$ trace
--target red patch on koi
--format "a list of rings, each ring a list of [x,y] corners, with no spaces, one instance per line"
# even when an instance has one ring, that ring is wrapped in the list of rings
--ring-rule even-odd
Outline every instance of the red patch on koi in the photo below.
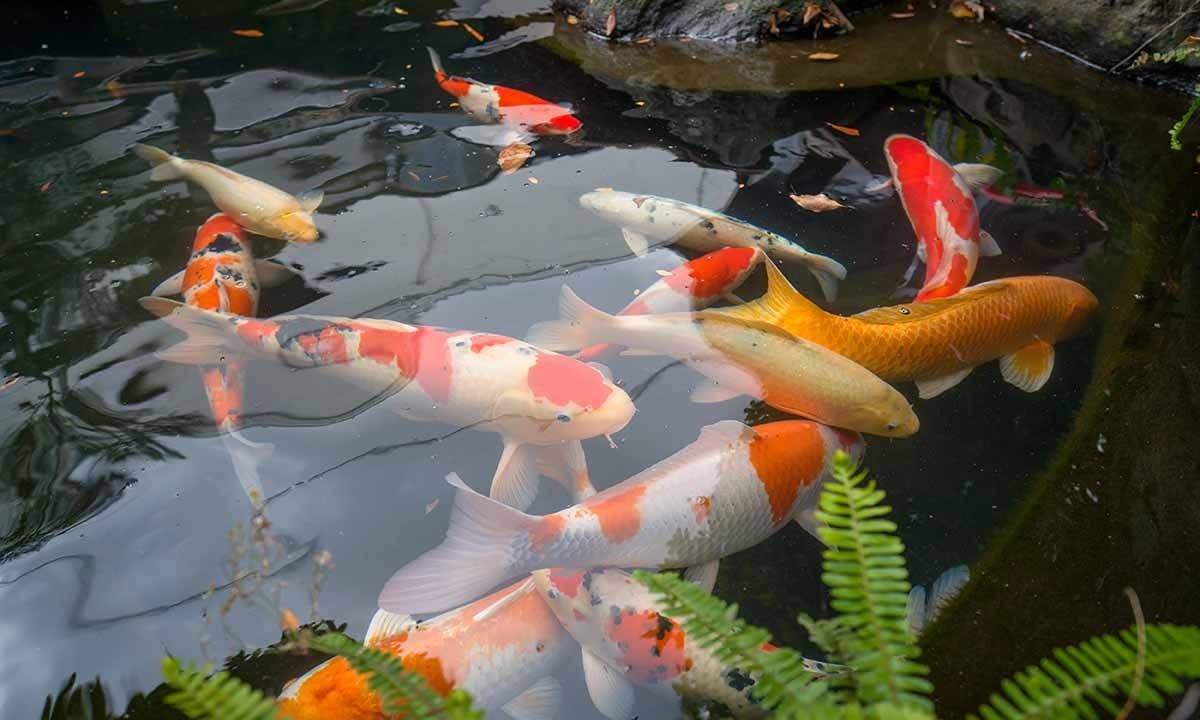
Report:
[[[652,609],[633,614],[623,612],[609,620],[606,626],[606,633],[622,651],[621,661],[627,668],[627,677],[636,684],[653,685],[669,681],[688,670],[688,660],[684,655],[685,633],[678,623]]]
[[[921,302],[938,298],[950,297],[967,284],[969,280],[966,275],[968,261],[966,257],[957,253],[950,260],[951,265],[945,281],[940,284],[923,288],[917,295],[914,302]]]
[[[573,403],[581,407],[594,409],[601,407],[612,393],[613,389],[596,369],[574,359],[553,353],[541,352],[528,372],[527,383],[534,396],[545,399],[558,407]]]
[[[683,265],[662,281],[682,294],[699,298],[711,298],[726,292],[731,284],[735,283],[757,252],[757,248],[725,248],[702,256]]]
[[[580,507],[597,518],[602,533],[606,539],[615,544],[625,542],[636,536],[641,526],[641,512],[640,501],[648,489],[648,485],[640,484],[615,493],[602,493],[584,502]]]
[[[640,209],[643,203],[644,203],[650,198],[646,197],[634,197],[632,200],[636,207]]]
[[[567,524],[567,519],[558,513],[541,517],[529,530],[529,537],[531,550],[536,553],[541,553],[545,551],[548,545],[558,537]]]
[[[411,331],[383,329],[360,323],[349,323],[359,336],[359,355],[386,366],[395,366],[405,377],[415,380],[434,401],[441,403],[449,399],[453,373],[452,359],[448,345],[449,339],[460,333],[449,333],[436,328],[417,326]]]
[[[850,452],[859,447],[862,443],[862,436],[857,432],[840,428],[833,427],[831,428],[836,435],[841,446],[845,451]]]
[[[756,434],[749,444],[750,459],[771,505],[773,523],[779,523],[787,520],[801,488],[812,484],[822,471],[825,461],[825,444],[818,425],[809,421],[793,420],[765,424],[753,428]]]
[[[564,595],[569,598],[573,598],[577,597],[579,590],[582,585],[586,571],[555,568],[550,570],[549,578],[553,587]]]
[[[240,383],[241,365],[232,363],[224,368],[211,368],[203,372],[203,383],[215,424],[222,430],[239,427],[242,407],[242,399]]]
[[[470,347],[471,351],[475,353],[479,353],[483,350],[492,346],[505,344],[513,341],[513,339],[503,336],[481,333],[472,335]]]
[[[237,333],[242,340],[251,345],[262,346],[266,337],[274,337],[280,326],[276,323],[254,320],[246,320],[238,324],[236,329]]]
[[[337,327],[330,325],[321,330],[319,335],[307,334],[298,336],[297,341],[302,349],[310,356],[318,357],[328,362],[343,364],[349,361],[347,346],[345,336]]]
[[[692,502],[692,509],[695,514],[697,525],[704,523],[711,508],[711,502],[709,496],[699,496]]]

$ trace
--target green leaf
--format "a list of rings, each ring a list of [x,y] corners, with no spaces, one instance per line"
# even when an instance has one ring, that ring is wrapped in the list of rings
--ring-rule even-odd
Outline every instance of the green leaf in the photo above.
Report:
[[[211,664],[198,669],[190,663],[182,666],[172,657],[164,657],[162,664],[163,674],[166,684],[176,691],[166,697],[166,702],[193,720],[273,720],[276,716],[276,709],[272,701],[244,682],[223,671],[211,675]]]

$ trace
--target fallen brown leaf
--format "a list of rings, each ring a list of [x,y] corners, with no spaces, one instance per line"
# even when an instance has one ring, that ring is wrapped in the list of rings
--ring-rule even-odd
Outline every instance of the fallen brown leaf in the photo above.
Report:
[[[854,127],[843,126],[828,122],[824,123],[831,128],[839,132],[847,135],[856,137],[860,135],[860,131]]]
[[[966,46],[972,46],[973,42],[969,40],[959,39],[955,39],[955,43],[959,45]]]
[[[435,497],[432,501],[425,506],[425,514],[428,514],[434,510],[440,503],[440,499]]]
[[[775,35],[779,35],[780,31],[777,24],[776,17],[774,13],[773,13],[768,16],[769,18],[769,25],[768,30],[770,34]]]
[[[479,42],[483,42],[485,37],[466,22],[462,23],[462,27]]]
[[[114,79],[106,82],[103,87],[113,98],[120,99],[126,97],[127,93],[123,85]]]
[[[1012,38],[1016,40],[1022,44],[1027,44],[1027,41],[1022,35],[1011,29],[1006,29],[1006,33]]]
[[[514,142],[501,150],[498,157],[497,162],[504,174],[511,174],[523,166],[529,157],[533,154],[533,150],[530,145],[518,142]]]
[[[1200,36],[1193,35],[1189,35],[1183,40],[1181,44],[1185,46],[1189,46],[1194,45],[1200,43]]]
[[[823,15],[821,19],[821,27],[824,29],[830,29],[836,27],[840,24],[836,19],[828,15]]]
[[[260,38],[264,37],[264,33],[262,31],[255,29],[236,29],[231,32],[237,36],[249,38]]]
[[[822,193],[815,195],[801,195],[793,194],[789,196],[797,205],[806,210],[816,213],[821,213],[841,208],[848,207]]]
[[[459,22],[455,20],[440,20],[433,23],[435,26],[442,27],[449,27],[458,26]]]
[[[819,52],[810,54],[807,56],[809,60],[816,61],[830,61],[838,59],[841,55],[837,53]]]
[[[606,36],[611,36],[617,25],[617,19],[615,5],[610,11],[606,21],[605,32]]]
[[[398,15],[407,15],[409,14],[407,10],[399,8],[393,8],[394,13]]]
[[[635,41],[635,44],[648,44],[652,42],[652,38],[642,38]]]
[[[416,173],[412,171],[406,171],[408,175],[412,178],[414,182],[420,182],[420,176]]]
[[[731,2],[724,4],[723,8],[728,12],[733,12],[737,10],[739,6],[737,2]]]
[[[39,192],[45,193],[53,184],[53,180],[46,180],[40,187]]]
[[[19,375],[12,375],[0,386],[0,390],[4,390],[10,387],[17,382]]]
[[[569,25],[576,25],[578,22],[578,18],[573,15],[569,15],[566,20]]]
[[[86,75],[86,71],[78,71],[73,74],[73,78],[82,78]]]
[[[815,2],[805,2],[801,25],[808,25],[811,21],[822,13],[822,8],[820,4]]]
[[[910,12],[893,12],[895,13],[890,13],[890,17],[897,19],[906,19],[914,17],[916,13]]]
[[[12,128],[0,128],[0,137],[7,137],[16,135],[16,130]]]
[[[455,108],[460,107],[460,103],[456,102],[450,102],[448,105],[449,108]]]
[[[786,9],[781,7],[775,9],[773,14],[781,20],[785,20],[791,16],[791,12]]]
[[[982,21],[984,17],[985,11],[983,6],[973,0],[953,0],[950,7],[950,11],[953,17],[964,19],[972,19],[978,21]]]
[[[539,183],[539,179],[533,176],[528,177],[528,182],[535,185]]]
[[[300,626],[298,619],[292,611],[286,608],[281,612],[280,625],[285,632],[294,632],[298,630]]]

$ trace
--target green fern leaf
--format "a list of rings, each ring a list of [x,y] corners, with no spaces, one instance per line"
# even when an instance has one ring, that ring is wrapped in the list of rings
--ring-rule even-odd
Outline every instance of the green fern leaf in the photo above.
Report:
[[[1169,132],[1170,142],[1171,148],[1178,151],[1182,149],[1182,144],[1179,138],[1181,134],[1192,121],[1197,111],[1200,110],[1200,85],[1194,89],[1197,94],[1192,100],[1181,119],[1173,125]]]
[[[663,612],[681,623],[689,640],[710,649],[721,663],[755,674],[754,696],[763,707],[773,710],[774,716],[780,718],[798,717],[813,718],[836,717],[837,713],[825,682],[815,682],[803,656],[787,647],[764,650],[771,638],[766,631],[746,623],[736,617],[737,607],[728,605],[705,590],[670,573],[655,574],[637,570],[635,577],[659,597],[665,606]]]
[[[1071,647],[1056,649],[1051,656],[1028,668],[1002,684],[1001,692],[995,694],[969,720],[1001,718],[1008,720],[1042,718],[1055,720],[1070,718],[1095,718],[1100,714],[1117,715],[1130,692],[1137,665],[1138,641],[1136,628],[1129,628],[1116,635],[1102,635]],[[1146,640],[1143,676],[1136,700],[1139,705],[1159,708],[1164,707],[1166,696],[1183,691],[1183,679],[1200,677],[1200,626],[1149,625],[1145,628]]]
[[[273,720],[276,716],[276,709],[273,703],[260,692],[224,671],[211,675],[211,664],[199,669],[190,664],[182,666],[173,658],[167,657],[163,659],[162,667],[165,683],[176,691],[166,697],[166,702],[180,711],[192,720]]]
[[[854,687],[858,700],[868,707],[881,702],[933,711],[928,696],[933,687],[926,677],[928,669],[917,661],[920,655],[907,630],[907,594],[910,588],[901,540],[895,535],[896,525],[887,518],[892,509],[882,503],[886,495],[862,472],[856,472],[850,457],[840,450],[835,456],[832,479],[824,484],[816,517],[825,524],[818,530],[826,545],[822,578],[831,591],[831,607],[838,613],[837,622],[847,633],[840,642],[845,657],[839,658],[854,670]]]

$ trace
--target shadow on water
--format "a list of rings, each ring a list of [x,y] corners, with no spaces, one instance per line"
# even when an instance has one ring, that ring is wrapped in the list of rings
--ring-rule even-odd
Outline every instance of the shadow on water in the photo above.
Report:
[[[563,281],[599,307],[618,308],[678,259],[664,250],[633,260],[614,229],[579,209],[576,196],[600,185],[655,193],[725,210],[844,261],[850,273],[832,310],[847,313],[898,301],[897,288],[913,253],[911,231],[891,191],[874,189],[888,172],[879,148],[896,131],[924,137],[950,160],[1001,164],[1018,183],[1060,189],[1062,200],[981,200],[982,223],[1006,250],[979,263],[978,281],[1020,274],[1053,274],[1085,282],[1103,301],[1091,333],[1059,348],[1054,378],[1043,392],[1026,397],[985,366],[952,392],[917,405],[923,430],[910,441],[870,440],[867,459],[897,510],[915,582],[927,582],[949,565],[971,563],[974,579],[925,640],[945,716],[961,714],[1006,675],[1052,647],[1130,623],[1121,587],[1137,588],[1150,621],[1199,622],[1185,579],[1197,571],[1197,461],[1188,437],[1197,415],[1197,235],[1191,157],[1166,151],[1165,132],[1182,108],[1177,98],[1121,82],[1005,36],[1002,29],[925,16],[899,27],[882,14],[862,18],[853,37],[819,42],[844,58],[816,69],[791,42],[734,50],[684,43],[610,47],[542,14],[539,2],[429,3],[401,18],[394,3],[332,2],[285,16],[255,16],[256,2],[111,3],[63,20],[27,12],[17,18],[29,29],[0,59],[0,254],[0,607],[0,674],[1,716],[28,717],[72,675],[103,678],[109,712],[157,684],[160,656],[199,657],[205,592],[221,574],[226,530],[249,512],[213,428],[194,369],[161,364],[151,353],[175,340],[135,302],[186,262],[194,229],[214,211],[204,193],[183,183],[154,184],[128,147],[142,141],[236,169],[294,192],[321,187],[320,242],[304,248],[256,237],[254,251],[301,270],[305,277],[264,294],[260,315],[294,312],[412,321],[522,336],[532,322],[548,318]],[[289,604],[304,607],[305,558],[318,547],[339,561],[322,598],[322,611],[359,636],[389,573],[442,539],[452,495],[438,479],[453,469],[469,480],[490,477],[499,448],[494,436],[398,419],[368,393],[265,362],[249,368],[248,433],[283,450],[264,487],[275,524],[291,538],[289,562],[277,568]],[[593,476],[606,485],[628,476],[693,440],[700,425],[727,418],[775,416],[744,401],[694,407],[685,401],[696,375],[673,361],[615,357],[611,368],[640,406],[614,451],[601,440],[586,444]],[[499,173],[496,149],[466,143],[449,132],[467,122],[430,78],[424,45],[435,45],[454,71],[573,103],[586,128],[579,138],[539,140],[530,164],[511,176]],[[827,615],[815,542],[792,527],[724,562],[716,591],[787,644],[805,646],[791,621],[797,611]],[[272,692],[314,660],[257,653],[236,659],[245,676]],[[277,639],[278,629],[251,611],[226,618],[242,639],[259,647]],[[835,195],[852,209],[817,215],[797,210],[788,193]],[[130,704],[129,717],[163,717],[159,692]],[[470,21],[486,41],[430,23],[441,16]],[[534,506],[541,513],[566,500],[552,488]],[[211,652],[233,654],[241,644],[215,637]],[[574,679],[581,717],[596,717]],[[261,28],[261,39],[234,36],[238,28]]]

